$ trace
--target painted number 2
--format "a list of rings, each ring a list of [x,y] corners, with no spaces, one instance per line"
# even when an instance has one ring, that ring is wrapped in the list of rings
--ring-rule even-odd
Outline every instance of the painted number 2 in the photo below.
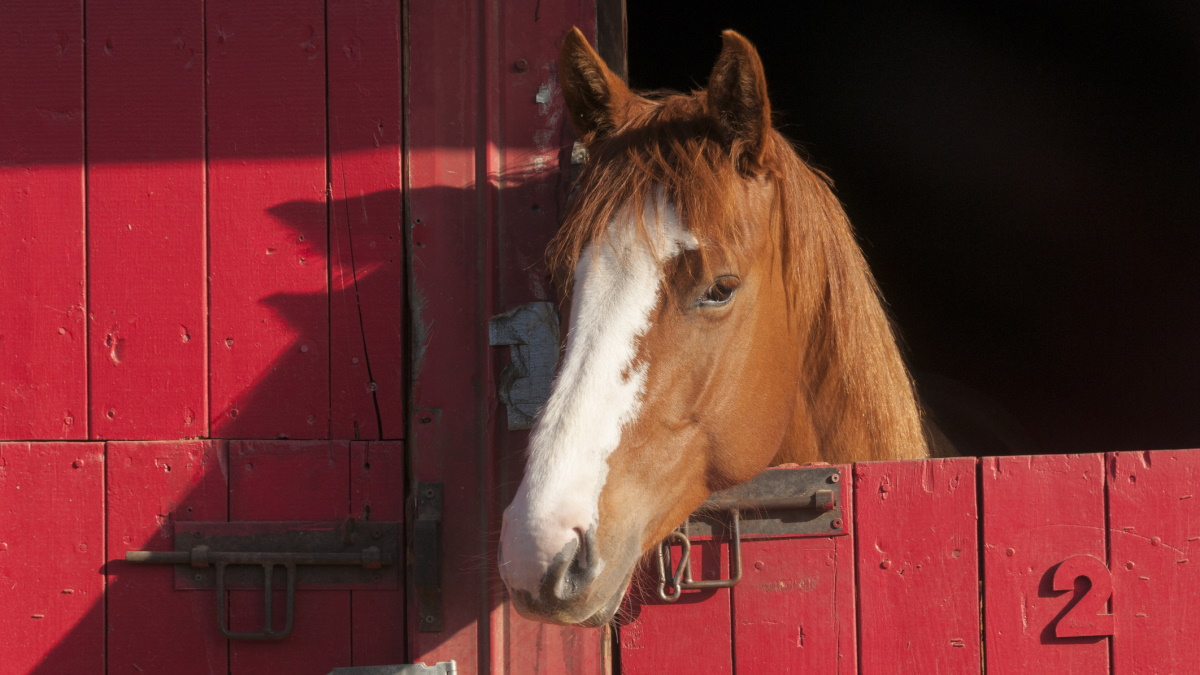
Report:
[[[1081,554],[1069,557],[1061,562],[1053,577],[1053,589],[1057,591],[1069,591],[1074,589],[1076,579],[1083,576],[1090,581],[1090,587],[1071,609],[1059,619],[1055,628],[1055,635],[1060,638],[1075,637],[1110,636],[1114,634],[1114,616],[1105,612],[1105,604],[1112,595],[1112,583],[1111,574],[1104,562],[1092,556]]]

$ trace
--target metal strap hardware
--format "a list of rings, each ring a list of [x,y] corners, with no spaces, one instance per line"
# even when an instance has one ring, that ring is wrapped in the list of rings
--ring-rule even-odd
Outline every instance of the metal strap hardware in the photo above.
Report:
[[[418,632],[441,632],[443,628],[442,577],[442,536],[443,484],[439,482],[420,482],[418,486],[416,501],[416,517],[413,523],[412,548],[413,552],[412,577],[419,621],[417,626]]]
[[[126,551],[127,562],[176,565],[176,588],[182,590],[214,588],[216,592],[217,621],[221,634],[230,639],[253,640],[283,640],[293,631],[295,616],[295,595],[297,587],[355,589],[398,588],[398,569],[399,523],[357,520],[349,519],[341,522],[285,523],[243,522],[176,522],[175,551]],[[233,631],[228,624],[226,591],[232,589],[262,589],[264,620],[260,631]],[[276,567],[284,567],[286,592],[283,627],[275,628],[274,572]],[[254,580],[259,574],[262,578],[261,585]]]
[[[658,596],[663,601],[676,602],[684,590],[704,590],[733,587],[742,577],[742,560],[741,543],[743,538],[835,536],[845,534],[839,489],[840,471],[832,467],[817,467],[769,469],[748,482],[714,494],[679,528],[669,534],[657,548]],[[692,536],[707,536],[729,539],[730,576],[725,579],[693,580],[690,563]],[[677,543],[681,549],[678,563],[672,571],[671,547]],[[722,513],[728,514],[727,520],[714,517]]]

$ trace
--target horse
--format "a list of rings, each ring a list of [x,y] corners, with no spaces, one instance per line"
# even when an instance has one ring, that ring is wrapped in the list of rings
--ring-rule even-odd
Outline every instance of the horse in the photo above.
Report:
[[[525,473],[513,500],[503,514],[498,567],[515,609],[526,618],[567,625],[598,626],[608,623],[621,603],[639,561],[713,492],[746,481],[771,464],[926,458],[930,452],[917,399],[874,280],[828,177],[807,165],[772,124],[764,71],[757,51],[746,38],[729,29],[705,88],[689,93],[632,91],[613,73],[576,28],[562,42],[558,67],[562,91],[574,131],[588,152],[563,223],[548,249],[548,262],[570,301],[569,329],[560,370],[530,435]]]

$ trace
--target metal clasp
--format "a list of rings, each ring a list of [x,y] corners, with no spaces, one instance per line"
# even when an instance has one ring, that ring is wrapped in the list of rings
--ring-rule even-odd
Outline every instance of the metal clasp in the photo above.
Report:
[[[742,576],[740,526],[740,516],[738,508],[731,508],[729,512],[731,529],[730,550],[730,577],[726,579],[694,581],[692,577],[690,565],[691,542],[686,532],[678,529],[670,533],[658,547],[657,556],[659,574],[658,597],[666,602],[676,602],[684,589],[708,589],[729,588],[738,583]],[[679,565],[672,574],[667,574],[670,564],[670,547],[673,540],[681,545],[681,553]],[[669,575],[671,592],[667,593]]]
[[[683,590],[731,588],[742,579],[742,537],[825,537],[845,534],[839,486],[841,475],[837,468],[826,466],[769,469],[743,484],[715,493],[679,528],[669,534],[657,547],[658,596],[662,601],[675,602],[680,598]],[[691,536],[719,536],[727,530],[729,541],[730,578],[695,581],[690,568]],[[679,564],[671,570],[671,547],[675,543],[681,547]],[[713,516],[728,513],[728,525]]]

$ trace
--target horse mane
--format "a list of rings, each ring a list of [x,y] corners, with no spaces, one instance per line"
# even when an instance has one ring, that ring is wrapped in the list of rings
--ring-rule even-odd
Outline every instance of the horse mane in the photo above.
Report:
[[[756,178],[739,163],[738,140],[727,138],[722,126],[706,111],[706,93],[700,90],[687,95],[661,91],[634,97],[621,125],[600,137],[584,137],[589,157],[582,170],[563,225],[548,249],[548,264],[557,283],[568,293],[573,273],[583,248],[608,236],[608,225],[628,206],[636,216],[636,233],[650,247],[655,241],[642,215],[664,200],[673,206],[690,232],[707,245],[736,252],[743,249],[746,224],[737,211],[736,189],[748,177],[772,183],[771,235],[777,238],[791,313],[800,326],[801,376],[806,389],[803,401],[814,424],[813,439],[820,457],[777,456],[776,462],[820,460],[830,462],[928,457],[918,405],[878,289],[843,209],[826,175],[809,167],[780,133],[770,129]]]

